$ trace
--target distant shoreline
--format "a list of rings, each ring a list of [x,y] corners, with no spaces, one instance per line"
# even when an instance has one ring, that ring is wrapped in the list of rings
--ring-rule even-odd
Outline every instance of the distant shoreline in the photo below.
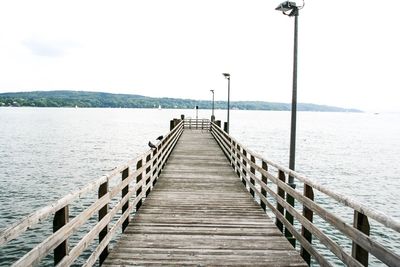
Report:
[[[100,92],[74,91],[35,91],[31,92],[0,93],[0,107],[51,107],[80,108],[135,108],[156,109],[160,108],[165,109],[192,109],[197,106],[201,109],[212,109],[212,102],[209,100],[201,100],[170,98],[156,98],[138,95],[104,93]],[[258,101],[233,101],[229,104],[232,110],[255,110],[278,111],[291,111],[291,104],[285,103]],[[350,108],[344,108],[306,103],[298,103],[297,108],[298,111],[335,112],[362,112],[361,110]],[[214,101],[215,110],[222,110],[226,109],[227,101]]]

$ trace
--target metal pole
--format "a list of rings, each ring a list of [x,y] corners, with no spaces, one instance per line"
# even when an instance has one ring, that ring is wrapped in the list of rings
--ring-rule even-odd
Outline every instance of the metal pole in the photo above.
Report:
[[[229,118],[230,112],[230,75],[228,78],[228,96],[227,111],[227,131],[226,131],[229,135],[229,130],[230,122],[229,124],[230,120],[229,122],[230,116]]]
[[[297,102],[297,57],[298,51],[297,53],[298,47],[298,10],[295,15],[294,38],[294,48],[293,71],[293,86],[292,97],[291,120],[291,127],[290,148],[290,152],[289,167],[291,170],[295,170],[295,159],[296,137],[296,124]],[[293,177],[289,177],[289,184],[293,183],[294,179]]]
[[[214,91],[212,91],[212,116],[214,116]]]

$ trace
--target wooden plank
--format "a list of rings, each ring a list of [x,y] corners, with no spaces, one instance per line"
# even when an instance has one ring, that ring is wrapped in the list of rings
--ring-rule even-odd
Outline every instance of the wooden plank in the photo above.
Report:
[[[308,266],[278,230],[272,220],[266,215],[261,207],[252,199],[232,169],[223,152],[217,145],[215,140],[209,132],[203,131],[190,130],[183,133],[160,176],[152,192],[146,199],[112,251],[104,262],[102,266],[131,265],[245,265]]]

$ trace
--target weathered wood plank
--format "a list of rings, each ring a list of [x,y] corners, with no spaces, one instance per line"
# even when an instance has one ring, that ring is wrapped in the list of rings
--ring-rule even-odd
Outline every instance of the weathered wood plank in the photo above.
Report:
[[[265,214],[263,210],[250,196],[232,169],[223,152],[217,145],[213,137],[206,131],[193,131],[184,131],[161,174],[155,187],[125,231],[120,240],[104,262],[103,266],[166,265],[238,265],[307,266],[300,256],[291,246],[276,227],[273,221]]]

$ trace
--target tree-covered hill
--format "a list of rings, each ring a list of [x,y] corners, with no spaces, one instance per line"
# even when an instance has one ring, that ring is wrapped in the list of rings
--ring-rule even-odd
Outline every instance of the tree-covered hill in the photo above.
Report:
[[[0,93],[0,106],[16,106],[51,107],[90,107],[131,108],[157,108],[160,106],[163,108],[191,109],[198,105],[200,109],[211,109],[212,105],[211,101],[207,100],[177,99],[179,98],[155,98],[138,95],[124,94],[115,94],[98,92],[76,91],[35,91],[31,92]],[[231,109],[252,110],[290,110],[292,105],[285,103],[268,102],[258,101],[235,101],[231,102]],[[298,103],[298,111],[317,111],[340,112],[361,112],[360,110],[352,109],[346,109],[337,107],[321,105]],[[215,101],[215,109],[225,109],[228,104],[224,101]]]

